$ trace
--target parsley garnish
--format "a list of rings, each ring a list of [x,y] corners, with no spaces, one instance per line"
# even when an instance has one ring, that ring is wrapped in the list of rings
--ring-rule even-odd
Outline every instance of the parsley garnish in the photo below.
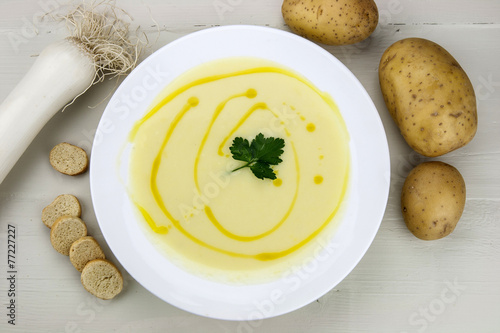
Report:
[[[230,150],[235,160],[243,161],[247,163],[233,170],[233,172],[242,168],[249,167],[255,176],[260,179],[268,178],[273,180],[277,178],[271,166],[272,165],[276,165],[282,162],[281,156],[285,144],[283,139],[270,137],[266,139],[262,133],[260,133],[254,138],[250,144],[248,140],[238,137],[234,139]]]

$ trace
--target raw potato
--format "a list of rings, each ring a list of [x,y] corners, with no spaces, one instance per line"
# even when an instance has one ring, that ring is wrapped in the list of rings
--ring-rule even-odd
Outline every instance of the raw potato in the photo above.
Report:
[[[417,237],[424,240],[433,240],[442,238],[450,234],[455,228],[462,214],[465,205],[466,195],[466,190],[465,183],[459,171],[451,165],[441,162],[434,161],[432,162],[425,162],[419,165],[412,170],[406,179],[402,191],[401,202],[402,212],[406,225],[411,232]]]
[[[330,45],[345,45],[359,42],[370,36],[377,26],[379,17],[377,6],[373,0],[284,0],[282,7],[282,14],[285,21],[292,31],[308,39]]]
[[[454,58],[444,49],[435,43],[428,40],[417,38],[407,38],[392,44],[384,53],[379,64],[379,80],[384,100],[391,115],[409,146],[422,155],[430,157],[440,156],[463,146],[471,141],[477,131],[477,120],[476,97],[471,83],[465,72]]]

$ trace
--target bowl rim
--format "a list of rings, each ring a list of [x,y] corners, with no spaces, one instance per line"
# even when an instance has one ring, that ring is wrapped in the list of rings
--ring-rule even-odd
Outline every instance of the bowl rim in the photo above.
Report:
[[[255,36],[256,40],[251,42],[271,43],[271,39],[283,40],[284,46],[291,48],[300,47],[320,58],[324,58],[336,67],[337,71],[348,77],[359,99],[363,101],[370,110],[370,123],[365,125],[375,130],[377,137],[372,141],[379,145],[377,151],[372,154],[377,155],[370,167],[377,168],[376,176],[380,177],[373,186],[380,186],[380,190],[376,194],[377,207],[373,208],[375,216],[372,221],[369,230],[360,235],[361,244],[355,252],[347,255],[349,259],[347,265],[331,284],[316,286],[310,281],[306,281],[308,295],[301,296],[300,301],[288,302],[284,304],[275,304],[275,309],[270,313],[261,313],[261,317],[252,318],[257,319],[268,318],[284,314],[295,310],[312,302],[333,288],[345,278],[359,262],[373,242],[382,221],[388,200],[390,180],[390,157],[386,134],[382,122],[375,106],[369,95],[354,74],[333,55],[318,45],[292,33],[274,28],[248,25],[230,25],[209,28],[186,35],[167,44],[156,51],[138,65],[125,79],[117,89],[107,106],[99,123],[92,148],[90,168],[90,182],[91,196],[99,226],[111,250],[121,264],[135,280],[159,298],[177,307],[192,313],[207,317],[228,320],[251,320],[250,316],[255,312],[244,312],[233,311],[229,314],[215,305],[211,308],[206,306],[193,305],[191,300],[179,295],[173,297],[171,292],[167,293],[149,280],[144,273],[138,272],[136,268],[137,260],[130,258],[130,253],[123,253],[123,247],[114,236],[110,220],[110,213],[103,201],[108,196],[114,195],[113,186],[106,188],[106,173],[102,171],[105,164],[103,160],[108,153],[102,149],[106,146],[106,141],[115,140],[112,132],[107,134],[104,128],[108,127],[106,115],[113,115],[116,100],[125,87],[130,86],[150,64],[158,58],[176,48],[183,48],[187,45],[193,47],[192,43],[205,39],[227,37],[233,34],[247,34],[246,37]],[[199,59],[192,60],[203,62],[204,54],[199,54]],[[255,292],[256,288],[249,288],[249,292]],[[128,199],[121,197],[118,201]],[[113,207],[118,207],[116,202]],[[230,288],[225,290],[237,290]]]

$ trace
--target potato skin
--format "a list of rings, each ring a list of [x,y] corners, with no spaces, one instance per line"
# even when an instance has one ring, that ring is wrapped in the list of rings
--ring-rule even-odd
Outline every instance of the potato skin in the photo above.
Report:
[[[345,45],[359,42],[370,36],[377,26],[379,17],[377,6],[373,0],[340,0],[336,1],[330,0],[284,0],[282,7],[282,14],[285,21],[292,31],[308,39],[325,44],[332,45]]]
[[[425,240],[433,240],[442,238],[450,234],[455,228],[463,212],[466,198],[466,189],[464,180],[459,171],[451,165],[441,162],[434,161],[422,163],[415,167],[406,178],[402,191],[401,200],[402,213],[407,227],[417,238]]]
[[[417,38],[407,38],[392,44],[384,53],[379,64],[379,79],[382,92],[387,108],[409,146],[422,155],[430,157],[440,156],[463,146],[471,141],[477,130],[477,118],[476,99],[473,87],[467,75],[458,63],[447,51],[437,44],[428,40]]]

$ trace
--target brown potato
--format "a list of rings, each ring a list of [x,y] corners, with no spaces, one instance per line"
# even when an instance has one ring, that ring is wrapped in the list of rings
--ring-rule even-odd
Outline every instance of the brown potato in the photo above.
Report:
[[[463,212],[466,198],[466,190],[465,183],[459,171],[451,165],[441,162],[434,161],[422,163],[413,169],[407,177],[402,190],[401,201],[402,212],[406,225],[411,232],[417,237],[424,240],[433,240],[442,238],[450,234],[455,228]]]
[[[284,0],[282,7],[282,14],[285,21],[292,31],[308,39],[330,45],[344,45],[356,43],[365,39],[372,34],[378,23],[379,16],[377,6],[373,0],[339,0],[335,1],[327,0]]]
[[[379,64],[379,79],[382,92],[387,108],[409,146],[422,155],[431,157],[440,156],[463,146],[471,141],[477,131],[477,118],[476,99],[473,87],[465,72],[454,58],[444,49],[436,43],[421,38],[407,38],[392,44],[384,53]]]

